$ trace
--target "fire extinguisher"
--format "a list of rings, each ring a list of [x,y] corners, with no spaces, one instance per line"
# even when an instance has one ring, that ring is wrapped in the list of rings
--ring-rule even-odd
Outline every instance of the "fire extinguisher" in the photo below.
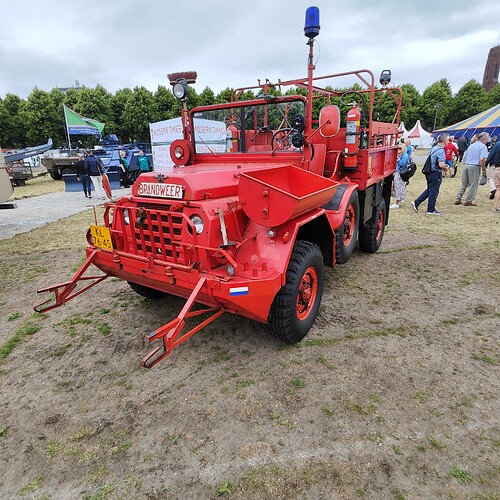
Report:
[[[358,139],[360,128],[360,111],[355,101],[347,114],[346,127],[345,155],[344,162],[344,168],[357,168]]]
[[[227,135],[226,142],[226,152],[237,152],[238,150],[238,129],[233,125],[229,125],[227,128],[226,137]]]

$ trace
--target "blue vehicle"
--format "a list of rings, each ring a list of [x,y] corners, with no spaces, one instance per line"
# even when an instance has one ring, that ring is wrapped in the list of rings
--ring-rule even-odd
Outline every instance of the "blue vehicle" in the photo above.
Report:
[[[123,149],[126,153],[125,158],[129,166],[128,179],[130,184],[136,180],[139,174],[139,168],[137,164],[137,157],[142,149],[152,164],[151,145],[148,143],[140,143],[136,142],[128,144],[122,145],[115,134],[110,134],[101,138],[98,145],[94,147],[94,153],[101,161],[104,166],[106,172],[119,174],[120,169],[119,162],[119,154]],[[56,180],[65,179],[66,184],[76,182],[76,169],[75,165],[78,160],[78,154],[85,154],[86,149],[80,148],[74,149],[60,148],[57,150],[51,150],[46,153],[42,159],[42,163],[48,171],[52,178]],[[72,177],[68,176],[72,173]]]

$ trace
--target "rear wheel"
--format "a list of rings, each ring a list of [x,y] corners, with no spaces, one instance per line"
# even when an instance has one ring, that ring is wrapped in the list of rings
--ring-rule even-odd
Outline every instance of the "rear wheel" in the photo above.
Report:
[[[306,241],[297,241],[292,252],[286,275],[286,282],[276,296],[271,307],[268,319],[268,326],[271,334],[280,340],[292,343],[298,342],[305,336],[312,326],[316,318],[323,293],[324,279],[324,270],[323,257],[321,251],[317,245]]]
[[[361,250],[368,253],[373,253],[377,251],[381,244],[383,239],[385,227],[386,213],[386,204],[384,199],[382,199],[374,206],[372,218],[359,230],[359,245]]]
[[[152,300],[163,298],[167,293],[145,286],[132,282],[128,282],[129,286],[137,293],[142,296],[149,299],[154,299]]]
[[[336,241],[336,261],[339,265],[345,263],[350,257],[354,249],[358,233],[359,221],[359,200],[357,191],[355,191],[351,194],[344,216],[344,220],[340,227],[335,231]]]

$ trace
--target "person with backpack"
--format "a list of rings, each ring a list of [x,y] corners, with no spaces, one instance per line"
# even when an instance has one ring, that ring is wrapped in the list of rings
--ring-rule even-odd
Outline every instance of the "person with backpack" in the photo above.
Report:
[[[148,159],[142,150],[139,150],[139,155],[137,159],[138,166],[141,173],[146,172],[148,172],[152,170]]]
[[[392,187],[392,196],[396,198],[395,203],[390,206],[390,209],[395,209],[399,208],[401,202],[404,202],[406,198],[406,182],[402,179],[401,174],[401,170],[407,166],[410,160],[410,159],[407,153],[407,148],[404,143],[400,143],[398,149],[399,154],[396,167],[396,172],[394,175]]]
[[[442,212],[436,209],[436,204],[442,179],[443,172],[447,171],[448,167],[445,161],[445,152],[444,148],[448,144],[449,138],[449,134],[440,134],[437,139],[437,144],[431,149],[428,160],[426,160],[426,165],[428,162],[428,172],[424,172],[426,177],[427,187],[416,200],[412,202],[413,211],[418,212],[419,205],[427,199],[428,200],[427,209],[427,215],[442,215]]]
[[[84,161],[85,169],[91,180],[97,197],[102,200],[106,199],[102,181],[102,174],[104,170],[102,163],[94,154],[92,150],[88,148],[87,155]]]

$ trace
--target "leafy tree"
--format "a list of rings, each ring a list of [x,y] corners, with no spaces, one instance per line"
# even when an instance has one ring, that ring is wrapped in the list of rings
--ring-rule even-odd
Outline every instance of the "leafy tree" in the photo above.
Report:
[[[470,80],[461,88],[455,96],[451,105],[450,112],[448,116],[447,124],[453,124],[484,111],[488,106],[488,100],[486,92],[480,83],[475,80]]]
[[[112,97],[110,93],[105,90],[101,85],[98,85],[94,88],[84,87],[78,91],[78,98],[74,108],[72,109],[85,117],[100,121],[106,124],[106,133],[114,133],[116,128],[112,111],[111,104]]]
[[[223,90],[218,93],[215,99],[215,104],[227,103],[231,102],[231,97],[233,90],[232,88],[227,87],[227,88]]]
[[[215,94],[208,86],[200,93],[199,98],[199,103],[198,105],[202,106],[215,104]]]
[[[48,92],[39,89],[35,88],[29,96],[20,114],[26,127],[26,139],[29,145],[36,145],[44,143],[55,133],[61,134],[61,122],[60,117],[62,110],[58,112],[52,99]]]
[[[421,105],[422,97],[419,92],[414,85],[410,84],[404,84],[400,87],[403,95],[402,98],[402,102],[401,121],[403,121],[408,129],[415,124],[418,119],[420,118],[419,113],[419,109]]]
[[[77,102],[78,100],[79,93],[81,89],[79,88],[70,88],[65,92],[64,104],[68,107],[74,110]]]
[[[111,99],[111,111],[113,116],[113,120],[116,125],[115,132],[120,139],[122,143],[128,143],[133,135],[125,120],[123,118],[123,114],[127,103],[133,94],[132,90],[128,88],[122,88],[124,89],[119,89]]]
[[[431,131],[434,127],[434,122],[436,122],[436,129],[439,128],[446,123],[450,111],[452,100],[452,94],[451,87],[447,79],[442,79],[430,86],[423,92],[422,99],[420,104],[419,113],[422,125],[426,129]]]
[[[500,84],[496,84],[487,94],[488,104],[489,107],[492,107],[498,104],[500,104]]]
[[[173,110],[178,106],[177,99],[173,95],[170,89],[163,85],[159,85],[156,92],[154,94],[154,98],[156,105],[157,117],[156,115],[155,121],[160,121],[170,119],[174,117]]]
[[[21,116],[21,112],[24,102],[16,95],[8,92],[3,100],[3,105],[5,121],[3,119],[0,130],[2,134],[2,147],[7,148],[18,148],[26,146],[26,127]]]
[[[0,146],[6,144],[7,132],[8,134],[7,124],[9,117],[6,110],[2,100],[0,97]]]
[[[49,97],[53,104],[55,111],[61,120],[54,120],[52,124],[53,128],[50,136],[53,140],[54,144],[57,145],[61,144],[67,140],[67,134],[65,128],[66,128],[63,111],[62,113],[64,103],[66,98],[66,94],[59,89],[53,88],[49,93]]]
[[[155,107],[155,102],[152,93],[144,87],[135,87],[132,94],[126,103],[122,118],[129,128],[132,140],[145,141],[150,141],[149,123],[153,121],[157,114]]]

